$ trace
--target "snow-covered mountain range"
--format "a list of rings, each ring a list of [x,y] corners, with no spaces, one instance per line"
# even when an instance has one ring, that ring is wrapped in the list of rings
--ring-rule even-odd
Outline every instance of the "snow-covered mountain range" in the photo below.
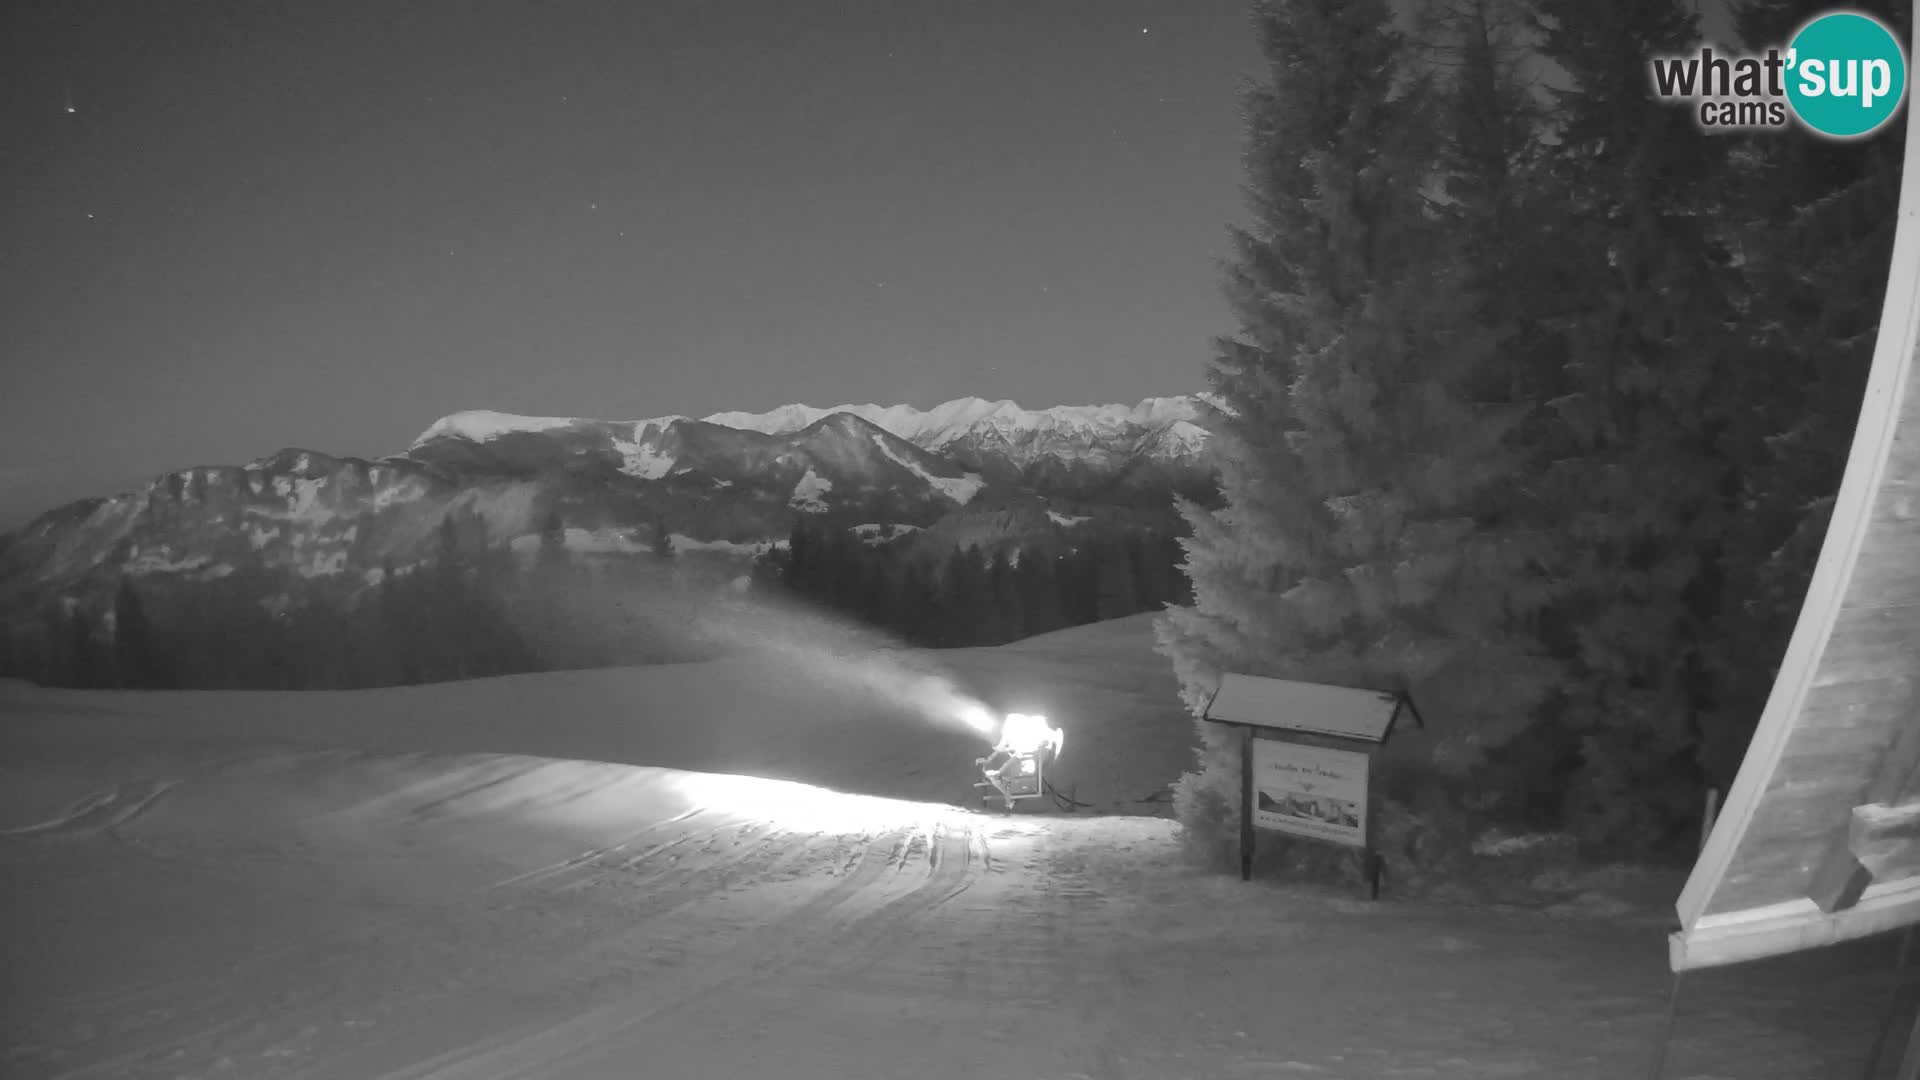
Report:
[[[1152,397],[1134,405],[1059,406],[1039,410],[1025,409],[1011,401],[964,397],[924,410],[904,405],[848,404],[824,408],[802,404],[785,405],[762,413],[720,412],[705,417],[699,423],[774,436],[792,435],[839,413],[855,417],[926,451],[948,454],[987,472],[1004,465],[1018,470],[1047,459],[1111,465],[1141,454],[1174,461],[1197,456],[1205,442],[1205,432],[1196,423],[1198,407],[1194,397]],[[435,422],[413,443],[413,450],[445,438],[483,443],[513,435],[551,434],[588,429],[630,429],[621,441],[645,447],[671,428],[694,422],[681,415],[623,422],[519,415],[483,410],[457,412]]]
[[[523,416],[487,410],[458,411],[432,423],[401,453],[365,460],[290,448],[242,466],[204,466],[165,473],[138,490],[61,507],[0,540],[0,614],[17,603],[98,588],[122,575],[217,578],[237,573],[274,578],[362,580],[385,563],[417,561],[431,542],[435,524],[451,510],[472,511],[502,543],[526,538],[557,512],[571,535],[613,551],[643,532],[665,531],[692,549],[749,552],[781,539],[797,515],[825,515],[863,536],[915,536],[967,543],[1103,528],[1170,516],[1172,493],[1204,489],[1210,477],[1195,399],[1169,396],[1129,405],[1065,406],[1037,410],[969,397],[924,410],[901,405],[785,406],[764,413],[720,412],[702,419],[668,416],[632,421]]]

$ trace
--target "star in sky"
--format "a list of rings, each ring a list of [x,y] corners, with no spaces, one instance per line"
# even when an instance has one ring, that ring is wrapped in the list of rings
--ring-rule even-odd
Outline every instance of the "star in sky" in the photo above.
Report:
[[[31,230],[34,292],[10,297],[32,325],[8,333],[137,366],[159,351],[199,380],[250,369],[265,333],[286,356],[392,356],[385,411],[259,386],[268,410],[228,401],[233,427],[182,442],[198,405],[143,416],[144,435],[108,440],[70,495],[144,476],[155,456],[248,461],[286,408],[324,418],[310,438],[341,452],[370,452],[417,435],[417,415],[443,408],[449,356],[482,353],[494,402],[572,394],[555,412],[590,412],[601,389],[632,384],[610,341],[643,324],[648,353],[714,355],[713,364],[665,365],[644,396],[664,410],[762,408],[815,394],[843,399],[883,381],[900,359],[874,341],[925,341],[902,395],[923,404],[968,395],[998,355],[1045,354],[1049,364],[999,364],[994,394],[1073,401],[1095,362],[1120,397],[1177,391],[1198,377],[1190,346],[1232,319],[1216,298],[1212,259],[1223,224],[1241,215],[1237,79],[1263,63],[1241,17],[1199,3],[1161,5],[1177,40],[1136,47],[1100,47],[1121,12],[1074,29],[1090,58],[1069,72],[1050,62],[1069,27],[1030,4],[1033,22],[1010,31],[974,4],[932,21],[909,10],[836,18],[808,9],[810,59],[778,34],[740,34],[717,7],[689,5],[665,27],[642,5],[587,5],[560,22],[513,8],[441,27],[425,17],[387,24],[391,48],[367,50],[351,22],[235,7],[50,4],[42,57],[17,75],[34,98],[60,84],[43,137],[62,139],[31,162],[61,174],[15,186]],[[40,428],[0,424],[0,458],[100,411],[99,387],[48,377]],[[808,275],[806,252],[854,235],[866,266],[911,266],[910,289],[877,274],[868,283],[890,301],[850,293],[858,267]],[[986,291],[1003,309],[978,320],[952,318],[932,298],[989,278],[1011,257],[1047,267]],[[593,260],[610,287],[508,310],[557,265]],[[728,280],[783,298],[782,319],[719,319]],[[763,211],[792,222],[786,243],[728,270],[716,251],[758,244]],[[799,338],[819,366],[748,383],[762,356]],[[767,66],[793,87],[791,110],[725,74],[729,65]],[[340,277],[373,301],[358,319],[337,319],[345,291],[314,304],[309,284]],[[581,224],[561,203],[602,185],[620,202]],[[763,184],[749,166],[758,144],[791,167],[788,184]],[[567,357],[566,382],[523,364],[535,342]],[[378,302],[426,274],[448,285],[413,305]],[[255,95],[290,66],[313,78],[298,93]],[[1144,227],[1084,228],[1097,209],[1074,193],[1097,183],[1099,213]],[[312,247],[287,273],[258,273],[257,261]],[[1086,273],[1053,302],[1049,279],[1066,265]],[[994,157],[1020,160],[1020,184],[995,183]],[[44,510],[0,490],[0,517]],[[98,201],[114,211],[80,211],[93,231],[66,229],[78,204]],[[78,120],[79,96],[99,90],[103,109]],[[217,302],[230,282],[244,283],[249,303]],[[952,253],[932,267],[912,259],[927,246]],[[1068,242],[1098,246],[1049,265]],[[1101,339],[1078,333],[1105,308]],[[966,206],[966,213],[915,214],[919,206]],[[142,411],[129,379],[122,414]],[[448,326],[477,349],[448,349]],[[459,54],[430,54],[452,32]],[[85,317],[110,302],[115,321]],[[628,320],[641,295],[651,317]],[[127,341],[155,338],[135,357]],[[1136,38],[1162,29],[1134,21]]]

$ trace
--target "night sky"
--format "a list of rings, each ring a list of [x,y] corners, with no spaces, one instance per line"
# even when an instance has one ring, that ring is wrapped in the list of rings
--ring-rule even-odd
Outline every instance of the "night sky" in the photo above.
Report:
[[[1238,85],[1259,63],[1242,0],[1035,0],[488,2],[11,2],[0,10],[0,348],[0,529],[76,497],[124,489],[168,468],[245,461],[288,445],[370,457],[399,450],[439,415],[465,408],[626,419],[850,400],[929,405],[958,396],[1008,397],[1029,406],[1118,401],[1199,389],[1210,336],[1232,329],[1215,266],[1242,211]]]

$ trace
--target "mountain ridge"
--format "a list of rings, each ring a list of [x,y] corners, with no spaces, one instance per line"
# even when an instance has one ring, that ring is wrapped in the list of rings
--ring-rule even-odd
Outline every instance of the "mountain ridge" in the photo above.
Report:
[[[1007,436],[1019,432],[1049,433],[1057,439],[1091,431],[1111,435],[1129,428],[1173,430],[1196,445],[1205,439],[1197,424],[1200,397],[1193,395],[1148,397],[1135,404],[1058,405],[1030,410],[1009,399],[957,398],[923,410],[910,405],[845,404],[825,408],[794,402],[762,412],[722,411],[699,418],[699,422],[770,435],[792,434],[837,413],[856,416],[893,435],[927,449],[937,449],[987,429]],[[468,409],[445,415],[428,426],[407,448],[408,453],[436,440],[453,438],[479,443],[514,435],[543,433],[574,428],[630,429],[636,434],[654,426],[664,428],[693,419],[680,413],[635,420],[527,415],[488,409]]]
[[[781,542],[799,514],[878,534],[990,538],[993,543],[1072,543],[1089,529],[1125,530],[1172,516],[1172,495],[1211,485],[1195,398],[1150,398],[1134,405],[1061,406],[1031,411],[1010,402],[963,397],[925,411],[905,406],[783,407],[763,413],[722,413],[615,421],[466,410],[438,418],[403,452],[370,459],[289,446],[240,465],[199,466],[159,473],[139,488],[58,506],[0,538],[0,607],[101,590],[124,576],[206,580],[239,573],[264,582],[368,581],[388,562],[402,565],[431,556],[435,525],[450,513],[479,515],[494,539],[511,543],[534,533],[556,512],[569,530],[613,551],[645,548],[644,535],[659,531],[684,539],[694,551],[751,551]],[[1033,508],[1009,519],[1015,504]]]

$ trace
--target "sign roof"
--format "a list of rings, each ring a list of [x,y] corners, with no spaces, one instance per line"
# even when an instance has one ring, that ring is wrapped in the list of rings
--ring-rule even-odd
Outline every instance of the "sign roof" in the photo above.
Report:
[[[1278,679],[1227,672],[1207,708],[1205,718],[1213,721],[1336,736],[1379,743],[1385,740],[1405,699],[1400,694]]]

